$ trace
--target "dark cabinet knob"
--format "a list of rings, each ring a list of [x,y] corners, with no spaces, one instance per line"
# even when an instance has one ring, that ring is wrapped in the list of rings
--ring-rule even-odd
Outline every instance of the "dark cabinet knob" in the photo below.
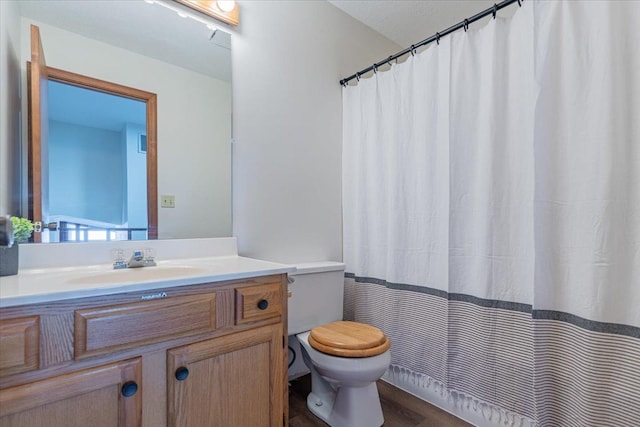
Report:
[[[186,379],[189,375],[189,370],[185,367],[178,367],[175,372],[175,376],[177,380],[182,381]]]
[[[121,389],[121,392],[124,397],[130,397],[136,394],[138,387],[137,383],[134,381],[129,381],[125,383],[124,383]]]
[[[262,299],[258,302],[257,306],[260,310],[264,310],[268,308],[269,303],[267,300],[263,299]]]

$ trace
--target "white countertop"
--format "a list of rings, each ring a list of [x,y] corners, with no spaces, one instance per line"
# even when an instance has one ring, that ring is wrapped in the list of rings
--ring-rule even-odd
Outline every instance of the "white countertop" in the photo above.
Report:
[[[129,292],[247,278],[274,274],[291,273],[297,271],[294,266],[258,260],[233,255],[196,258],[187,258],[157,261],[158,266],[128,269],[114,270],[111,264],[102,264],[66,267],[21,269],[18,275],[0,277],[0,307],[6,307]]]

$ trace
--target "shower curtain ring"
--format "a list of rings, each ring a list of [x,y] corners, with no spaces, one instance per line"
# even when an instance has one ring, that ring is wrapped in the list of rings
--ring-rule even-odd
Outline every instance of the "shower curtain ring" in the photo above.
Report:
[[[436,41],[439,46],[440,43],[440,34],[438,31],[436,34]]]
[[[522,6],[521,1],[522,0],[517,0],[517,2],[520,8]]]
[[[356,73],[356,78],[359,83],[360,80],[360,74],[358,73]]]
[[[374,63],[372,67],[374,74],[377,74],[378,70],[378,68],[377,64]]]
[[[493,13],[492,11],[493,19],[496,19],[498,9],[497,4],[494,3],[493,8]]]
[[[415,56],[415,45],[411,45],[410,50],[411,48],[411,55],[414,56]]]
[[[391,67],[391,64],[392,56],[390,55],[387,60],[386,62],[389,67]]]
[[[469,31],[468,30],[469,24],[468,19],[464,19],[464,25],[463,27],[465,32]],[[517,0],[519,1],[521,0]]]

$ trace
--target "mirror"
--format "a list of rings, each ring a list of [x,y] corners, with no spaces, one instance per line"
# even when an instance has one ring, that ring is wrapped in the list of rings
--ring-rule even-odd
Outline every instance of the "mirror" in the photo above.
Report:
[[[230,35],[207,27],[203,22],[182,18],[172,10],[142,1],[125,0],[85,2],[45,0],[18,2],[21,16],[21,62],[24,94],[26,91],[26,63],[29,59],[29,26],[35,23],[39,28],[47,66],[103,80],[157,94],[157,163],[158,239],[231,236],[231,76]],[[173,197],[175,207],[161,207],[163,196]],[[24,190],[22,208],[24,213],[28,196]],[[49,205],[61,205],[60,201],[49,200]],[[24,122],[23,134],[26,141],[27,130]],[[25,98],[21,111],[27,111]],[[50,162],[49,169],[55,168],[57,164]]]

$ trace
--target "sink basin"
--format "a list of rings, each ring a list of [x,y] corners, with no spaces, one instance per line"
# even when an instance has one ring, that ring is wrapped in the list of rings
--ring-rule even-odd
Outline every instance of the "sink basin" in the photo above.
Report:
[[[159,265],[154,267],[133,268],[87,273],[79,277],[70,278],[65,281],[69,284],[79,284],[96,285],[103,284],[107,285],[120,284],[125,284],[139,282],[167,280],[185,277],[204,275],[207,270],[203,267],[174,265],[168,266]]]

